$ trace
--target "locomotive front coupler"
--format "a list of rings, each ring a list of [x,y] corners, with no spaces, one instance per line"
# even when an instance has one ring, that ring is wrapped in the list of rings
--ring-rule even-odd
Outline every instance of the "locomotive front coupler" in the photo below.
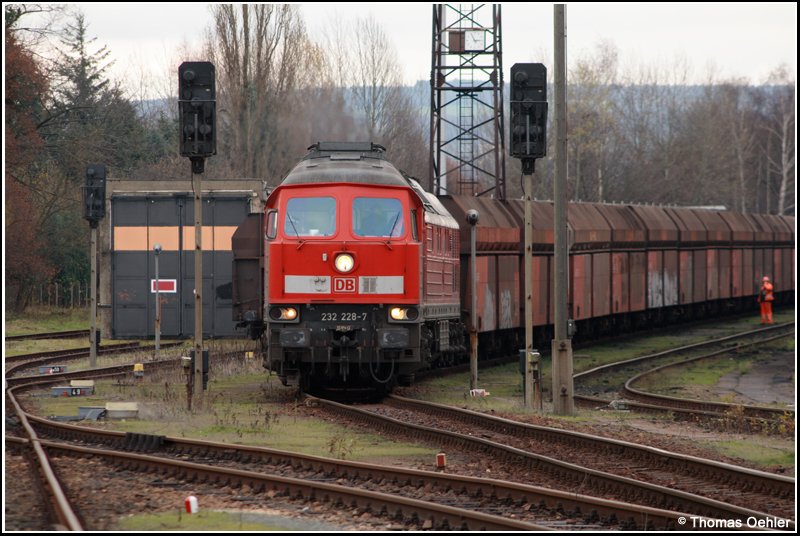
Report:
[[[357,347],[359,343],[355,338],[351,339],[346,335],[342,335],[340,338],[332,340],[331,344],[336,347],[341,348],[339,349],[343,350],[347,348],[352,348]]]

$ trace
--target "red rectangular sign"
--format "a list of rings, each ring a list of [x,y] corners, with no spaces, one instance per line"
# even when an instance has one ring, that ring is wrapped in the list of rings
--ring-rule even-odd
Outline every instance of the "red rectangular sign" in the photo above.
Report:
[[[161,293],[177,293],[177,281],[174,279],[158,279],[158,291]],[[151,278],[151,293],[156,293],[156,280]]]

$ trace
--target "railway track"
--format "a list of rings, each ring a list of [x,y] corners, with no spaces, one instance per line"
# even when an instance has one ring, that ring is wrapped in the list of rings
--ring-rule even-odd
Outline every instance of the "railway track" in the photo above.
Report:
[[[379,469],[355,465],[342,466],[344,462],[337,460],[308,461],[314,457],[283,458],[287,453],[278,454],[267,449],[254,454],[246,448],[222,444],[212,448],[206,441],[190,447],[190,441],[172,439],[153,439],[149,436],[132,436],[125,439],[125,434],[118,434],[115,439],[96,441],[97,445],[107,441],[122,443],[123,447],[115,446],[114,450],[121,448],[131,450],[154,450],[147,455],[180,456],[194,460],[203,459],[204,464],[218,468],[219,464],[235,463],[234,471],[252,472],[246,465],[261,467],[267,463],[266,459],[283,460],[274,462],[277,472],[281,467],[304,468],[313,473],[298,479],[322,480],[326,482],[339,481],[346,487],[376,485],[385,491],[391,488],[393,493],[420,497],[420,489],[434,492],[432,496],[422,496],[423,503],[432,503],[434,497],[441,496],[452,504],[469,504],[481,507],[507,517],[512,513],[517,517],[516,522],[527,523],[538,523],[538,528],[580,528],[613,530],[617,529],[676,528],[675,521],[679,510],[695,515],[742,519],[746,516],[763,518],[767,515],[778,515],[775,510],[764,510],[767,514],[743,507],[731,507],[715,500],[703,501],[704,506],[695,510],[683,508],[683,503],[669,497],[667,501],[653,497],[654,490],[629,492],[644,498],[641,502],[651,505],[660,503],[667,504],[672,511],[659,510],[650,506],[627,506],[627,510],[617,508],[615,501],[587,498],[575,495],[574,490],[562,491],[522,486],[521,491],[513,484],[492,480],[468,484],[451,475],[449,481],[441,480],[442,475],[433,475],[431,480],[425,480],[418,475],[378,474]],[[243,474],[208,472],[207,468],[190,467],[181,469],[167,469],[163,463],[116,456],[125,467],[134,467],[162,473],[181,474],[181,478],[194,479],[198,478],[237,483],[255,489],[271,489],[294,496],[320,497],[319,493],[328,494],[330,490],[304,492],[301,484],[271,484],[259,479],[253,481]],[[408,514],[407,520],[425,519],[425,527],[450,528],[478,527],[461,520],[461,525],[449,514],[434,514],[426,511]],[[33,416],[37,432],[48,437],[57,437],[65,432],[50,432],[51,427],[60,426],[60,430],[75,429],[67,425],[52,423]],[[120,367],[111,367],[102,371],[82,371],[62,376],[88,377],[99,374],[106,375],[130,373],[130,364]],[[45,444],[50,451],[72,456],[100,456],[99,453],[73,450],[68,454],[69,446],[58,447],[40,439],[39,444]],[[55,378],[28,377],[11,379],[15,385],[52,382]],[[597,475],[583,468],[583,485],[595,485]],[[357,499],[349,496],[341,500],[343,504],[351,504],[374,510],[374,506],[366,506]],[[606,484],[597,487],[623,496],[618,490]],[[378,511],[391,512],[391,507],[379,502],[368,502],[381,505]],[[638,457],[629,453],[623,456],[639,465]],[[556,470],[554,480],[569,481]],[[656,457],[663,457],[664,451],[651,449]],[[680,500],[688,500],[686,494],[676,493]],[[741,491],[746,500],[752,498],[748,491]],[[177,360],[171,360],[162,366],[174,366]],[[584,448],[603,452],[596,445]],[[757,487],[757,484],[743,484],[741,488]],[[154,442],[161,442],[157,449],[150,449]],[[324,468],[326,464],[338,468],[337,471]],[[90,439],[74,439],[70,440],[91,443]],[[404,401],[398,398],[392,403],[402,405]],[[494,530],[522,530],[518,528],[503,528]],[[396,507],[395,512],[402,514],[402,508]],[[560,440],[568,443],[575,438]],[[532,521],[522,520],[529,515]],[[794,479],[786,479],[790,481],[793,488]],[[783,501],[784,497],[778,497],[778,502]],[[512,435],[524,435],[516,431]],[[701,471],[695,467],[689,471]],[[223,454],[214,454],[215,449]]]
[[[75,349],[58,350],[8,356],[4,356],[4,364],[8,367],[5,374],[10,375],[19,373],[20,371],[30,367],[49,364],[56,361],[67,362],[88,358],[90,355],[90,348],[77,348]],[[137,342],[101,346],[98,350],[98,355],[112,354],[116,352],[129,350],[146,349]]]
[[[412,524],[418,528],[473,530],[548,530],[546,527],[462,508],[436,504],[425,501],[349,486],[299,478],[294,478],[220,466],[190,462],[145,454],[84,447],[53,442],[44,442],[49,452],[79,457],[102,458],[123,468],[140,472],[148,472],[192,482],[212,482],[228,487],[245,488],[254,494],[264,494],[271,490],[283,495],[300,499],[317,500],[328,503],[335,507],[359,508],[379,516],[385,516]]]
[[[77,330],[54,332],[38,333],[10,336],[5,336],[5,342],[12,342],[27,340],[63,339],[77,338],[84,337],[89,337],[91,330],[85,329],[83,330]]]
[[[47,376],[10,377],[14,374],[40,364],[50,363],[54,360],[67,361],[89,357],[89,348],[5,357],[5,361],[12,364],[6,372],[6,389],[7,407],[13,408],[13,413],[18,422],[16,427],[19,432],[19,436],[6,436],[5,442],[11,449],[24,455],[30,465],[40,496],[46,498],[44,506],[50,523],[59,530],[79,531],[83,529],[80,517],[71,503],[56,472],[48,454],[36,432],[28,419],[29,415],[24,411],[14,395],[14,386],[29,386],[50,384],[77,378],[94,377],[98,372],[94,370],[52,374]],[[98,354],[107,354],[121,351],[147,348],[135,342],[101,348]],[[111,367],[122,372],[131,370],[130,364],[122,367]]]
[[[123,372],[131,367],[130,363],[119,367],[112,367],[96,369],[88,369],[81,371],[51,373],[46,376],[12,376],[31,368],[50,364],[68,362],[89,358],[89,348],[70,350],[63,350],[5,357],[6,365],[10,365],[6,371],[7,385],[15,385],[28,382],[35,378],[42,378],[51,377],[63,380],[90,378],[99,371],[112,372],[116,370]],[[116,353],[134,351],[149,352],[154,350],[155,346],[141,345],[137,342],[119,344],[101,347],[98,351],[98,355],[112,355]],[[163,361],[174,364],[179,360],[163,360],[156,362],[147,362],[148,367],[157,366]],[[161,349],[182,346],[181,342],[161,344]]]
[[[518,467],[521,478],[533,481],[547,481],[565,491],[603,493],[624,501],[659,508],[672,509],[708,517],[745,520],[749,517],[763,518],[774,516],[792,519],[794,512],[794,479],[769,474],[628,443],[545,427],[528,425],[456,408],[395,397],[390,400],[391,416],[378,413],[386,412],[386,406],[377,406],[370,410],[355,408],[324,400],[319,401],[325,410],[356,422],[394,434],[413,437],[440,445],[481,452]],[[453,431],[469,427],[470,435]],[[547,452],[551,456],[542,456],[537,452]],[[570,460],[582,460],[578,466]]]
[[[69,500],[58,477],[54,471],[50,460],[38,436],[28,420],[27,416],[11,391],[7,389],[6,396],[18,419],[24,434],[25,438],[11,437],[6,437],[6,442],[15,444],[14,448],[25,452],[37,477],[37,481],[42,490],[41,495],[48,498],[45,505],[48,511],[48,515],[59,528],[72,531],[82,531],[83,527],[75,510]]]
[[[26,414],[15,399],[14,392],[25,387],[21,385],[10,389],[7,393],[18,412],[19,417],[35,439],[35,448],[42,453],[42,468],[51,466],[47,455],[64,455],[82,458],[102,459],[126,469],[154,473],[193,482],[216,482],[229,487],[245,487],[256,495],[270,491],[292,497],[326,502],[335,506],[347,506],[408,523],[417,528],[476,530],[549,530],[547,527],[492,513],[412,498],[404,495],[321,481],[319,477],[299,478],[263,473],[258,463],[251,463],[259,469],[244,469],[191,462],[174,458],[133,452],[129,450],[151,450],[160,440],[153,436],[132,435],[117,434],[128,441],[118,441],[121,450],[80,446],[39,439],[32,427],[27,423],[29,417],[37,422],[39,427],[69,430],[72,435],[100,433],[95,430],[74,426],[65,426]],[[58,489],[52,495],[62,521],[69,530],[82,530],[75,514],[59,484],[51,479],[47,481],[51,489]],[[215,445],[207,444],[201,446],[207,457],[210,451],[215,450],[218,458],[229,459],[237,449],[228,444],[219,443]],[[177,441],[176,447],[183,457],[190,443]],[[7,438],[11,442],[22,443],[26,440]],[[257,449],[251,449],[246,457],[250,458]],[[248,449],[238,449],[243,457]],[[336,464],[336,460],[328,460],[328,464]],[[265,457],[276,456],[267,452]],[[66,525],[72,517],[74,522]]]
[[[248,486],[256,493],[264,489],[279,490],[292,496],[327,497],[332,501],[400,515],[409,520],[422,520],[422,527],[509,530],[542,530],[553,528],[621,530],[678,528],[678,513],[490,479],[474,478],[308,456],[255,447],[233,446],[229,444],[108,431],[56,422],[26,414],[38,434],[58,441],[38,440],[51,454],[102,457],[127,468],[178,475],[184,480],[207,479]],[[58,379],[29,377],[18,381],[8,392],[11,397],[19,390],[54,382]],[[129,366],[102,370],[99,375],[122,374],[131,371]],[[288,470],[292,476],[280,475],[274,478],[262,473],[284,473]],[[468,508],[473,512],[468,514],[454,510],[455,506]],[[376,491],[384,495],[388,492],[394,499],[368,494]],[[80,371],[80,375],[99,371]],[[354,496],[352,489],[362,490]],[[329,486],[316,486],[317,481]],[[330,489],[331,482],[340,482]]]
[[[652,413],[669,413],[686,419],[709,418],[716,419],[732,415],[749,422],[751,428],[759,429],[764,427],[763,420],[769,421],[794,420],[795,410],[752,405],[734,404],[690,399],[653,394],[635,388],[634,384],[651,375],[655,375],[667,369],[681,367],[691,363],[794,335],[795,323],[791,322],[690,345],[605,365],[574,375],[577,391],[585,394],[575,394],[575,403],[592,406],[612,404],[613,400],[607,397],[588,395],[586,391],[601,390],[606,394],[619,393],[624,397],[624,408]],[[614,378],[603,386],[598,381],[610,375]]]
[[[48,495],[34,463],[30,460],[32,451],[29,446],[28,440],[18,436],[5,436],[5,443],[4,471],[7,476],[4,487],[5,510],[4,521],[4,529],[10,531],[39,531],[64,530],[51,510]],[[38,512],[41,516],[32,516],[30,512]]]
[[[590,529],[658,529],[667,530],[679,528],[678,513],[499,480],[454,475],[311,456],[258,447],[234,446],[224,443],[81,429],[36,418],[37,426],[43,434],[65,441],[79,441],[95,445],[112,446],[116,450],[145,450],[151,455],[177,457],[212,464],[232,464],[237,469],[257,468],[258,472],[300,474],[303,478],[328,482],[335,481],[350,487],[373,489],[398,495],[451,506],[458,505],[487,513],[493,512],[511,518],[553,528],[561,526]]]
[[[788,416],[794,419],[794,411],[789,409],[751,405],[735,404],[676,397],[650,393],[634,387],[635,384],[646,378],[660,374],[667,370],[683,367],[688,364],[738,350],[739,348],[734,349],[727,349],[702,355],[679,362],[660,366],[645,372],[640,373],[626,381],[623,390],[625,397],[647,404],[669,408],[721,415],[739,413],[743,418],[777,420]],[[760,340],[757,344],[778,340],[794,334],[792,333],[785,333]],[[746,346],[751,346],[757,343],[752,343]]]

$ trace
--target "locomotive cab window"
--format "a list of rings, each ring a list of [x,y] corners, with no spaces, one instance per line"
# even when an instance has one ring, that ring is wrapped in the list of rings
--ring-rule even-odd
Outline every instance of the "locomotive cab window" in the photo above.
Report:
[[[402,202],[398,199],[390,198],[354,198],[353,205],[352,223],[354,236],[363,237],[402,237],[405,233]]]
[[[283,232],[286,236],[307,237],[328,237],[334,235],[336,228],[336,200],[331,197],[305,197],[288,199],[284,221]]]
[[[266,238],[270,240],[275,239],[277,234],[277,218],[278,214],[276,210],[270,210],[267,214]]]

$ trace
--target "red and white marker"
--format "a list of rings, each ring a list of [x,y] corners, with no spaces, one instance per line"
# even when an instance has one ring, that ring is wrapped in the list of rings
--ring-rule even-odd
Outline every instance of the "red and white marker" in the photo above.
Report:
[[[193,514],[198,512],[198,499],[194,496],[188,496],[185,500],[185,508],[187,513]]]
[[[436,455],[436,466],[438,470],[444,470],[446,467],[446,454],[443,452],[441,452]]]

